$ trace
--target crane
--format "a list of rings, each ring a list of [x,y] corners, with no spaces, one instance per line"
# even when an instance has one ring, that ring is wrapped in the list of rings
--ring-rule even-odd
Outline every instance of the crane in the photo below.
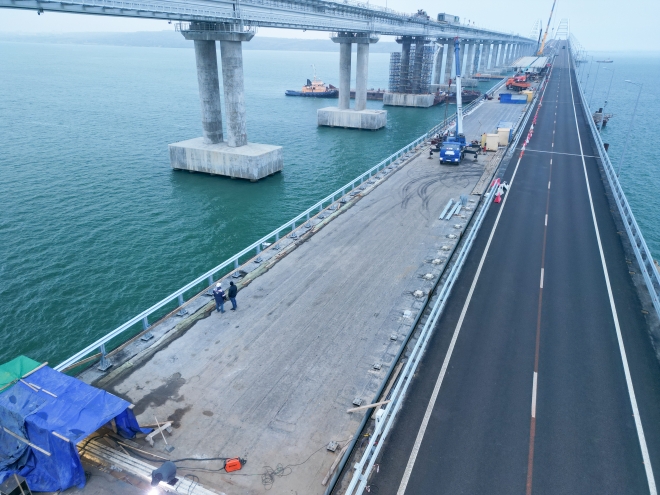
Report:
[[[546,29],[541,45],[537,54],[537,56],[542,56],[543,54],[544,49],[549,30],[550,25],[555,6],[557,0],[553,0],[553,3]]]

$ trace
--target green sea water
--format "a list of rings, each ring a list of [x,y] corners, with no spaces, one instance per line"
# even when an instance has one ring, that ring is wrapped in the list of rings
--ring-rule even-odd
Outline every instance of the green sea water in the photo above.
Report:
[[[22,353],[36,360],[58,363],[283,223],[428,130],[445,117],[445,106],[422,109],[388,108],[388,128],[375,132],[316,127],[316,110],[334,101],[284,97],[285,89],[299,89],[315,68],[320,79],[338,85],[338,54],[330,52],[285,52],[245,50],[244,61],[248,135],[251,142],[281,145],[284,149],[284,172],[255,183],[170,170],[166,144],[202,135],[193,49],[0,43],[0,307],[0,363]],[[634,210],[656,257],[660,251],[660,175],[654,155],[640,152],[642,143],[632,142],[622,178]],[[630,88],[612,88],[611,107],[616,114],[606,131],[613,153],[619,152],[629,117]],[[638,114],[638,128],[651,135],[657,131],[658,98],[647,94]],[[369,86],[387,87],[389,55],[370,54]],[[650,67],[646,59],[628,58],[629,70],[645,71]],[[382,108],[382,103],[369,101],[368,108]]]

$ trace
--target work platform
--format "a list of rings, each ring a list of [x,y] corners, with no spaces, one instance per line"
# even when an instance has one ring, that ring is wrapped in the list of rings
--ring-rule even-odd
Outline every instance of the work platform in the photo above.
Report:
[[[173,421],[173,434],[165,437],[174,450],[166,454],[162,439],[156,438],[155,449],[141,443],[140,448],[171,458],[247,457],[248,463],[236,474],[194,471],[206,488],[228,493],[261,493],[266,487],[277,493],[323,494],[325,488],[321,483],[344,446],[353,438],[365,412],[346,413],[356,403],[371,403],[395,361],[396,356],[461,237],[480,197],[472,193],[491,178],[501,154],[467,158],[460,166],[440,164],[427,145],[418,147],[407,159],[380,172],[360,190],[322,211],[296,239],[288,236],[261,253],[259,264],[253,260],[240,268],[245,275],[239,283],[238,311],[210,312],[212,304],[203,297],[184,319],[174,316],[153,327],[154,343],[123,363],[117,361],[109,374],[100,374],[94,367],[81,377],[133,402],[138,419],[144,424]],[[465,120],[465,137],[475,139],[502,120],[517,122],[527,106],[501,105],[495,100],[482,102]],[[469,197],[463,215],[440,221],[437,217],[450,199],[462,195]],[[223,464],[212,461],[178,463],[183,466],[216,470]],[[339,444],[334,453],[325,448],[332,442]],[[191,472],[179,467],[179,476]],[[160,333],[159,325],[170,329]]]

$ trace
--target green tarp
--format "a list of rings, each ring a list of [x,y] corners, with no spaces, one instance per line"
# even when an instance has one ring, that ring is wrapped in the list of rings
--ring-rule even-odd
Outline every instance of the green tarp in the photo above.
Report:
[[[18,357],[4,364],[0,365],[0,391],[5,390],[19,380],[22,376],[38,367],[41,364],[31,359],[24,356],[18,356]]]

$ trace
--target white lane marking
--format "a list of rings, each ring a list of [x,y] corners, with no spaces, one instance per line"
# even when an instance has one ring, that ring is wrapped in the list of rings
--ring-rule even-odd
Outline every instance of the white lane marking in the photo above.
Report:
[[[551,187],[551,181],[549,181],[548,184],[548,189],[552,188]]]
[[[550,160],[550,165],[552,165],[553,161],[552,157]]]
[[[540,287],[542,289],[543,289],[544,277],[544,268],[541,269]]]
[[[396,495],[404,495],[413,468],[434,407],[452,355],[459,334],[479,277],[502,213],[505,205],[510,194],[507,194],[498,213],[472,283],[467,297],[463,307],[448,349],[432,394],[419,430],[407,465],[398,490]],[[519,166],[522,157],[519,158],[510,183],[511,187]]]
[[[511,194],[506,194],[503,201],[490,234],[472,283],[468,294],[457,323],[437,380],[414,444],[411,453],[409,460],[404,471],[397,493],[397,495],[404,495],[417,457],[433,410],[442,384],[466,314],[493,238],[508,198]],[[522,157],[522,154],[518,160],[510,181],[509,188],[513,185]]]
[[[545,217],[545,226],[547,226],[548,222],[548,214],[546,214]]]
[[[532,418],[536,418],[536,409],[537,387],[537,372],[533,372],[533,388],[532,401],[531,412]]]
[[[572,81],[570,85],[577,133],[582,160],[585,179],[591,210],[598,246],[613,318],[628,391],[631,404],[640,446],[642,453],[649,489],[651,495],[657,495],[657,490],[649,454],[639,411],[633,386],[625,349],[623,341],[617,312],[614,300],[606,262],[603,250],[596,216],[591,193],[581,139],[578,123],[575,103],[572,86]]]

